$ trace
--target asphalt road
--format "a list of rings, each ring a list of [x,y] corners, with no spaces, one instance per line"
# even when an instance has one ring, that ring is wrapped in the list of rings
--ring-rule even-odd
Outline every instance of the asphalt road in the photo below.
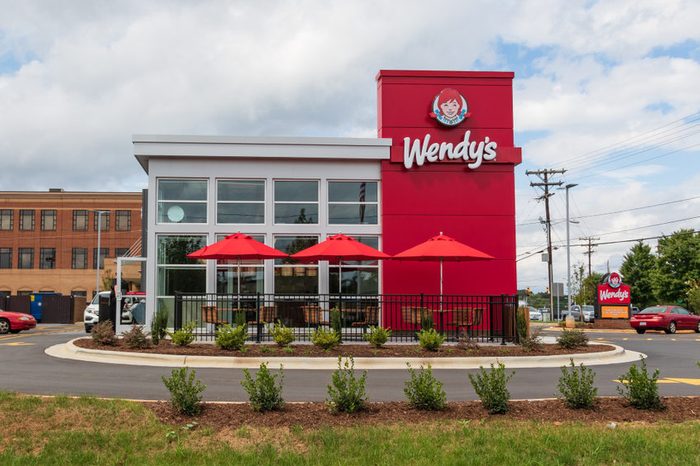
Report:
[[[75,332],[55,333],[56,329],[37,329],[20,334],[0,336],[0,390],[39,394],[88,395],[152,400],[167,399],[168,395],[160,376],[169,375],[171,369],[94,363],[56,359],[43,354],[46,347],[83,335]],[[591,340],[611,342],[648,355],[648,366],[661,369],[661,395],[700,395],[700,368],[695,364],[700,358],[700,334],[690,333],[671,335],[651,332],[644,335],[624,333],[590,333]],[[320,401],[326,399],[326,387],[330,380],[331,371],[299,370],[286,370],[283,396],[288,401]],[[555,368],[545,369],[518,369],[509,386],[513,399],[539,398],[556,396],[556,386],[561,370]],[[247,397],[240,384],[243,371],[230,369],[198,369],[197,374],[207,386],[204,396],[206,400],[245,401]],[[368,373],[367,390],[369,399],[373,401],[403,400],[404,381],[409,377],[406,370],[373,370]],[[442,381],[449,400],[477,399],[468,381],[467,370],[434,370],[435,376]],[[627,370],[629,363],[593,367],[600,395],[617,395],[615,379]]]

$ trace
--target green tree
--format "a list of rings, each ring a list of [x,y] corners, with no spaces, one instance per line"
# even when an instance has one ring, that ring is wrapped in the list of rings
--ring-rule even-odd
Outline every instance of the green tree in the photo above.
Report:
[[[687,293],[688,297],[688,302],[690,309],[694,311],[696,314],[700,314],[700,280],[696,280],[691,284],[690,288]]]
[[[585,278],[585,267],[583,263],[579,263],[572,266],[571,287],[571,294],[573,300],[577,300],[578,296],[581,291],[583,287],[583,283]]]
[[[631,288],[632,302],[641,309],[653,304],[657,301],[653,288],[655,269],[656,271],[656,258],[653,254],[650,246],[645,244],[640,241],[633,246],[625,256],[620,271],[623,276],[625,281]]]
[[[657,298],[664,303],[688,304],[688,294],[693,282],[700,279],[700,233],[696,233],[692,230],[682,229],[669,236],[659,240],[657,248],[657,267],[654,276],[654,290]]]
[[[594,304],[597,291],[597,285],[599,284],[602,277],[602,274],[594,272],[585,278],[582,283],[579,291],[575,298],[576,304]]]

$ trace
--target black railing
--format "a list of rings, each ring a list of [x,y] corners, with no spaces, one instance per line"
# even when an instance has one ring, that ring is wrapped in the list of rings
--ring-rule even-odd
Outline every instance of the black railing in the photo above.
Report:
[[[516,313],[519,298],[515,295],[479,296],[451,295],[390,295],[284,294],[209,294],[175,293],[174,326],[176,331],[186,324],[194,322],[196,338],[200,341],[214,340],[217,326],[224,324],[247,324],[250,338],[258,342],[273,340],[269,332],[270,325],[280,322],[293,330],[297,341],[310,341],[312,332],[319,328],[332,328],[339,332],[343,341],[362,341],[368,327],[380,325],[392,329],[391,341],[416,341],[416,333],[422,329],[434,328],[447,336],[448,341],[457,341],[461,338],[504,343],[516,341]]]

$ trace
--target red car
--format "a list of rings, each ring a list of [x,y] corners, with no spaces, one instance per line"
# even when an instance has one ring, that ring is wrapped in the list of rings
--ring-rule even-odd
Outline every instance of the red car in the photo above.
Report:
[[[647,330],[663,330],[669,334],[676,333],[676,330],[693,330],[700,334],[700,316],[694,314],[680,306],[668,305],[658,305],[646,308],[631,317],[630,324],[639,334],[643,334]]]
[[[23,330],[28,330],[36,327],[37,322],[33,316],[29,314],[12,312],[7,312],[0,310],[0,334],[5,334],[9,332],[13,333],[17,333]]]

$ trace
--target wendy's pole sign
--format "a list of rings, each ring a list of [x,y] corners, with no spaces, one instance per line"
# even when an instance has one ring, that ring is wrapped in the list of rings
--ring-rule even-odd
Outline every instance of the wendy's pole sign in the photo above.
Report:
[[[604,319],[625,319],[629,318],[629,311],[631,300],[631,290],[629,286],[622,283],[622,278],[620,274],[616,272],[612,272],[603,277],[603,283],[599,284],[597,288],[597,302],[599,307],[600,317]]]

